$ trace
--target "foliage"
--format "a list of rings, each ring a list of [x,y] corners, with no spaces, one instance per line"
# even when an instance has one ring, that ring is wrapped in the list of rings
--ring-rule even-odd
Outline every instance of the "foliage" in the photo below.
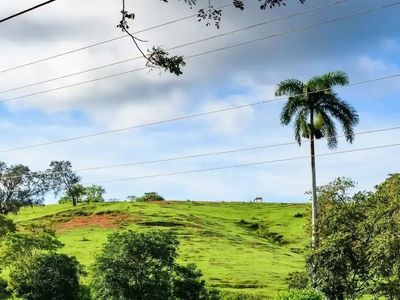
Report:
[[[354,187],[354,182],[345,178],[341,178],[319,189],[319,208],[321,212],[318,226],[321,237],[321,245],[309,255],[307,261],[313,277],[312,283],[326,295],[327,299],[356,299],[367,295],[396,299],[400,292],[400,260],[397,254],[400,246],[400,182],[398,174],[392,174],[381,184],[377,186],[373,193],[359,192],[351,196],[348,191]]]
[[[136,198],[136,202],[151,202],[164,201],[165,199],[157,193],[155,192],[148,192],[150,193],[145,193],[143,196]]]
[[[7,287],[8,289],[8,285],[7,281],[0,277],[0,299],[6,299],[10,296],[10,292],[9,294]]]
[[[178,240],[170,232],[154,231],[142,233],[136,233],[132,231],[110,234],[108,240],[99,256],[97,257],[95,265],[92,286],[93,295],[95,299],[141,300],[174,299],[215,299],[215,293],[209,294],[201,277],[201,273],[192,265],[185,267],[177,266],[175,262],[177,255]]]
[[[30,229],[26,229],[26,232],[10,232],[0,240],[0,267],[12,267],[17,264],[20,263],[24,264],[34,257],[44,252],[52,252],[62,247],[63,245],[55,236],[54,232],[45,228],[36,226],[32,226]]]
[[[16,230],[16,226],[12,220],[7,218],[6,216],[0,214],[0,238],[4,237],[7,234],[11,232],[15,232]]]
[[[301,271],[303,272],[293,272],[288,274],[287,281],[288,287],[289,289],[302,290],[307,289],[305,288],[309,287],[310,281],[309,274],[305,271]]]
[[[142,49],[138,42],[145,42],[134,35],[129,29],[129,20],[135,20],[135,14],[126,10],[126,5],[125,0],[122,0],[121,18],[117,26],[119,28],[130,37],[138,50],[146,60],[146,66],[152,69],[156,68],[163,71],[169,71],[170,73],[178,76],[182,74],[181,68],[185,65],[184,57],[179,55],[171,56],[169,54],[165,49],[159,46],[153,46],[151,50],[147,50],[147,54]],[[218,8],[214,8],[210,1],[207,8],[202,8],[198,10],[198,22],[203,20],[206,22],[206,26],[210,26],[212,21],[218,29],[220,25],[222,17],[222,9]],[[257,0],[261,2],[260,9],[264,10],[269,7],[270,8],[277,6],[286,6],[286,0]],[[241,10],[245,10],[245,1],[241,0],[233,0],[233,6]],[[184,0],[191,8],[197,4],[197,0]],[[167,4],[168,0],[161,0],[163,2]],[[297,0],[304,4],[305,0]]]
[[[282,294],[277,297],[277,300],[323,300],[324,298],[322,294],[314,290],[310,289],[305,289],[303,290],[289,290],[289,291]]]
[[[13,269],[10,275],[10,284],[16,296],[28,300],[37,300],[48,299],[61,300],[68,299],[72,300],[76,299],[80,299],[79,276],[83,273],[83,269],[74,257],[70,257],[64,254],[48,253],[50,254],[42,254],[36,257],[27,264],[18,264],[18,267]]]
[[[26,166],[21,165],[7,166],[4,162],[0,162],[0,214],[6,215],[10,213],[17,213],[21,207],[40,204],[43,202],[45,193],[48,191],[49,187],[46,174],[41,172],[33,172]]]
[[[219,291],[215,290],[208,290],[206,287],[206,282],[202,278],[203,274],[201,272],[196,266],[195,264],[190,264],[186,266],[181,266],[177,265],[175,268],[174,291],[174,295],[176,299],[181,300],[216,300],[220,299]]]
[[[60,204],[73,203],[73,199],[75,198],[76,203],[87,203],[104,202],[103,194],[105,193],[105,189],[100,185],[96,185],[84,186],[80,184],[75,184],[68,190],[66,190],[65,195],[60,198],[58,202]]]
[[[104,202],[103,194],[106,192],[104,188],[102,186],[98,185],[91,185],[84,188],[84,199],[83,201],[87,203],[102,202]]]
[[[50,164],[50,168],[46,171],[51,181],[51,186],[57,195],[58,194],[63,191],[65,192],[66,196],[72,199],[73,206],[76,206],[79,200],[83,193],[83,187],[79,183],[81,179],[73,170],[72,167],[71,162],[67,161],[52,161]]]
[[[354,126],[358,124],[359,120],[358,115],[353,107],[339,97],[333,89],[333,87],[347,85],[349,81],[347,75],[343,72],[338,71],[328,73],[314,77],[305,83],[295,79],[286,80],[278,84],[276,92],[276,96],[287,96],[289,97],[281,113],[281,123],[287,125],[293,121],[296,141],[301,145],[301,138],[313,139],[327,138],[329,148],[335,148],[337,145],[337,130],[333,119],[337,119],[341,125],[345,135],[346,140],[351,143],[354,139]]]
[[[172,276],[174,261],[177,255],[177,250],[178,242],[174,237],[167,233],[158,232],[144,233],[136,233],[130,231],[122,233],[116,233],[109,235],[108,240],[96,261],[93,279],[93,294],[96,299],[108,299],[112,300],[135,299],[141,300],[152,299],[171,299],[173,294],[172,285]]]

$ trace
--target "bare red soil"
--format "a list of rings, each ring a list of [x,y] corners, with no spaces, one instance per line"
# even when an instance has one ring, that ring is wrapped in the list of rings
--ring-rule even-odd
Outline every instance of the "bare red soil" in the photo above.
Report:
[[[83,216],[75,217],[68,221],[57,225],[55,227],[57,231],[63,231],[76,229],[80,228],[91,227],[114,228],[117,227],[123,223],[136,221],[131,215],[125,214],[119,214],[117,215],[99,215]]]

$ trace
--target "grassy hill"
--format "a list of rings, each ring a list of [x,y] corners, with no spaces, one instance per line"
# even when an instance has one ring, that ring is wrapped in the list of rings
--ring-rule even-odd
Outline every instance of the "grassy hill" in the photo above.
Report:
[[[32,224],[46,224],[52,226],[65,246],[62,251],[77,257],[82,264],[89,267],[105,240],[108,233],[117,230],[141,230],[158,229],[175,231],[180,241],[180,262],[185,263],[193,262],[197,264],[210,284],[226,291],[258,295],[262,300],[274,296],[285,287],[285,278],[289,272],[300,270],[304,264],[302,252],[308,239],[305,231],[307,204],[274,204],[171,202],[166,201],[154,203],[106,203],[91,205],[83,205],[73,208],[69,205],[53,205],[23,209],[14,219],[20,226]]]

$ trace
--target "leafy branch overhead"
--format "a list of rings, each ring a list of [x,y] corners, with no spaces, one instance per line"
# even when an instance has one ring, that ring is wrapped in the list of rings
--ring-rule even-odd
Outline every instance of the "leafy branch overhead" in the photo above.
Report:
[[[129,20],[133,21],[135,18],[135,14],[126,10],[126,5],[125,0],[122,0],[121,20],[117,26],[119,28],[125,33],[131,37],[136,47],[140,52],[142,56],[146,59],[146,67],[153,69],[158,69],[161,71],[167,71],[178,76],[182,74],[181,68],[185,65],[184,57],[180,55],[171,56],[162,46],[154,46],[145,52],[139,44],[139,42],[147,42],[140,39],[133,34],[129,29]],[[199,9],[197,16],[199,21],[205,21],[206,26],[209,26],[213,23],[219,30],[222,17],[222,8],[216,8],[211,4],[211,0],[209,0],[208,7]],[[256,0],[261,3],[260,8],[262,10],[275,7],[286,6],[286,0]],[[245,9],[245,0],[233,0],[233,6],[241,10]],[[184,0],[184,2],[188,4],[191,9],[197,4],[197,0]],[[169,0],[159,0],[168,4]],[[303,4],[306,0],[297,0]]]

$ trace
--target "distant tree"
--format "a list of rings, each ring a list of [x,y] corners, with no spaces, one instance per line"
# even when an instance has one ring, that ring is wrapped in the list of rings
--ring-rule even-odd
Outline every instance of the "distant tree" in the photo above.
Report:
[[[150,193],[145,193],[143,196],[136,198],[136,202],[151,202],[164,201],[165,199],[157,193],[155,192],[148,192]]]
[[[84,188],[84,202],[90,203],[95,202],[104,202],[103,194],[106,192],[104,188],[102,186],[98,185],[92,185]]]
[[[138,198],[137,196],[133,195],[128,195],[127,197],[127,201],[132,202],[136,202]]]
[[[6,215],[10,213],[17,213],[21,207],[40,204],[44,201],[44,196],[49,189],[49,182],[45,173],[32,171],[26,166],[21,165],[7,166],[4,162],[0,162],[0,214]]]
[[[347,75],[343,72],[332,72],[311,78],[309,81],[305,82],[295,79],[286,80],[279,83],[275,92],[276,96],[288,96],[288,100],[284,106],[280,116],[282,125],[287,125],[293,121],[295,138],[300,146],[303,138],[309,139],[310,143],[310,150],[312,181],[312,238],[313,246],[316,247],[319,242],[318,228],[316,227],[318,216],[316,182],[315,149],[315,139],[326,138],[329,148],[336,148],[338,143],[335,119],[339,122],[344,132],[345,137],[348,142],[352,143],[354,139],[354,127],[359,123],[359,117],[354,108],[345,101],[341,99],[333,89],[336,86],[348,85],[349,81]]]
[[[76,300],[80,299],[79,276],[83,274],[83,268],[74,257],[71,257],[64,254],[48,253],[50,254],[42,254],[36,257],[26,265],[18,265],[10,274],[10,285],[17,297],[28,300],[41,300],[45,299],[62,300]]]
[[[71,198],[73,206],[76,206],[84,192],[84,188],[79,183],[81,179],[72,169],[72,165],[70,161],[53,161],[50,163],[50,167],[47,171],[48,176],[51,180],[51,186],[57,195],[61,192],[65,192],[66,196]]]
[[[117,232],[110,235],[95,263],[92,284],[93,298],[98,299],[121,300],[155,300],[192,299],[205,300],[218,299],[216,293],[206,293],[204,283],[201,279],[201,275],[195,267],[178,267],[176,263],[178,241],[171,233],[158,231],[136,233],[131,231],[121,233]],[[197,299],[196,295],[203,295]],[[190,298],[180,298],[186,296]]]
[[[185,65],[184,57],[179,55],[171,56],[169,54],[166,50],[159,46],[153,46],[151,50],[148,49],[146,54],[138,43],[145,41],[135,36],[129,29],[130,28],[129,21],[135,19],[135,14],[126,10],[126,1],[122,0],[121,20],[119,22],[117,26],[119,28],[125,33],[130,36],[136,47],[146,60],[146,66],[152,69],[156,68],[165,71],[167,71],[178,76],[182,74],[181,68]],[[209,3],[208,8],[202,8],[198,10],[198,21],[204,20],[207,27],[213,22],[218,29],[222,18],[222,9],[214,7],[210,0]],[[286,0],[257,0],[261,2],[260,9],[264,10],[269,7],[270,8],[277,6],[286,6]],[[245,9],[245,0],[233,0],[233,6],[241,10]],[[183,0],[192,8],[197,4],[197,0]],[[167,0],[160,0],[165,3],[170,2]],[[304,4],[305,0],[297,0]]]

